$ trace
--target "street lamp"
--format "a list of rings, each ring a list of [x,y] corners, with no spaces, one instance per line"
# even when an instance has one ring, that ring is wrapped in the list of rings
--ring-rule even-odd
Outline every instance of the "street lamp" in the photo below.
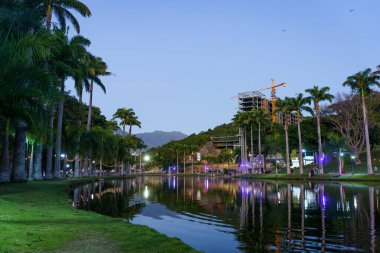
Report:
[[[351,155],[351,164],[352,176],[354,173],[354,161],[356,158],[356,156],[355,155]]]

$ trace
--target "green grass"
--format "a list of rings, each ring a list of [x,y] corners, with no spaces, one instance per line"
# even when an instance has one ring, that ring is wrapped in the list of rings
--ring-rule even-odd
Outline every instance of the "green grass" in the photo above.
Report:
[[[68,181],[42,182],[34,182],[14,184],[0,184],[0,252],[196,252],[177,238],[170,238],[144,226],[134,225],[120,219],[104,216],[96,213],[75,209],[71,205],[68,195],[71,183],[76,180]]]

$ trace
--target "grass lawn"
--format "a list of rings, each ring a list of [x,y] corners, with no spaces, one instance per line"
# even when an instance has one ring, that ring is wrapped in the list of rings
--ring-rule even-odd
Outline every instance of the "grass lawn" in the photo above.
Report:
[[[177,238],[170,238],[144,226],[134,225],[117,218],[112,218],[95,213],[72,208],[68,195],[71,183],[76,180],[68,181],[51,181],[10,184],[0,184],[0,252],[89,252],[94,253],[99,252],[196,252]]]

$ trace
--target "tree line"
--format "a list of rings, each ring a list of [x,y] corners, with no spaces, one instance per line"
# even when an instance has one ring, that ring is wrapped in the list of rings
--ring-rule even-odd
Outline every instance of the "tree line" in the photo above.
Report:
[[[133,109],[119,108],[111,121],[107,121],[98,108],[93,106],[93,91],[98,88],[106,93],[106,86],[101,79],[111,74],[105,61],[89,51],[90,40],[80,35],[80,25],[73,12],[83,17],[90,17],[92,13],[86,5],[76,0],[2,0],[0,4],[0,93],[0,128],[2,137],[0,163],[0,182],[49,179],[59,179],[65,176],[67,162],[74,162],[75,176],[85,176],[93,174],[97,163],[101,171],[102,166],[108,164],[108,168],[112,167],[124,174],[129,172],[125,166],[131,158],[130,151],[144,148],[143,142],[132,135],[132,126],[142,126]],[[66,83],[69,78],[73,80],[77,99],[68,94]],[[119,120],[122,127],[129,126],[129,134],[115,135],[114,132],[120,128],[115,120]],[[88,107],[83,101],[83,92],[89,93]],[[69,37],[69,30],[72,26],[76,35]],[[99,122],[94,122],[94,117],[98,117]]]
[[[294,117],[297,128],[299,173],[304,175],[303,152],[305,147],[302,138],[303,137],[301,124],[304,118],[304,113],[306,112],[316,119],[316,135],[318,143],[316,161],[318,165],[320,174],[324,174],[324,164],[326,161],[326,156],[323,149],[327,149],[332,146],[338,147],[339,150],[348,149],[350,153],[354,153],[356,163],[360,163],[359,156],[365,144],[367,172],[369,176],[373,173],[371,151],[370,126],[377,126],[379,120],[378,116],[380,111],[379,102],[379,93],[373,90],[373,87],[380,87],[380,65],[375,72],[369,68],[348,77],[342,85],[351,88],[352,94],[338,94],[334,102],[335,96],[329,93],[330,88],[316,86],[305,90],[306,97],[302,93],[298,93],[295,97],[287,97],[277,100],[277,107],[275,113],[282,117],[281,123],[271,121],[271,116],[263,109],[254,109],[245,112],[241,111],[234,116],[233,121],[241,130],[242,140],[242,161],[247,161],[248,154],[247,147],[248,147],[246,134],[250,131],[250,152],[253,156],[254,151],[253,136],[253,129],[256,129],[258,136],[258,155],[262,157],[261,140],[261,135],[265,129],[268,151],[273,154],[281,152],[280,135],[279,131],[283,131],[285,143],[285,151],[283,155],[285,161],[287,174],[291,174],[289,139],[289,128],[291,124],[291,118]],[[332,128],[324,143],[322,143],[321,130],[321,117],[324,117],[331,124]],[[323,106],[320,105],[327,101],[329,104]],[[340,160],[340,153],[338,157]]]

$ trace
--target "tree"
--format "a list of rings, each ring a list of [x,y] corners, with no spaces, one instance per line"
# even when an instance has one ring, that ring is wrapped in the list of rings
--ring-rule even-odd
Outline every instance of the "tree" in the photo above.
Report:
[[[90,54],[88,54],[86,58],[87,79],[88,79],[90,84],[89,91],[90,94],[89,101],[88,119],[87,124],[87,131],[89,131],[91,127],[92,108],[93,98],[93,93],[94,83],[98,85],[103,91],[105,93],[106,93],[106,89],[99,77],[102,76],[109,76],[110,74],[107,70],[107,65],[100,57],[96,57]]]
[[[280,98],[277,102],[277,111],[281,114],[282,114],[285,133],[285,139],[286,151],[285,153],[286,159],[287,174],[290,175],[291,173],[290,166],[289,147],[288,128],[290,123],[292,110],[292,103],[291,98],[287,97],[286,96],[284,100],[280,100]]]
[[[54,48],[53,53],[54,57],[50,64],[54,72],[59,79],[60,85],[61,98],[59,102],[57,120],[56,152],[54,174],[54,178],[62,178],[60,173],[61,169],[60,163],[61,155],[62,121],[63,119],[64,105],[65,83],[67,77],[70,76],[75,77],[75,72],[80,62],[83,58],[87,56],[87,52],[86,47],[90,46],[90,41],[83,37],[78,35],[73,37],[70,40],[64,32],[56,31],[54,34],[58,41],[59,46]]]
[[[119,108],[115,114],[113,116],[112,120],[118,119],[120,120],[120,124],[123,128],[123,135],[126,135],[126,131],[125,129],[128,124],[129,126],[129,136],[131,136],[132,132],[132,126],[137,126],[141,128],[141,122],[139,121],[132,108]]]
[[[87,6],[81,2],[77,0],[37,0],[38,6],[36,9],[40,10],[41,14],[45,15],[46,23],[46,28],[50,33],[51,29],[53,15],[54,14],[60,25],[60,29],[64,34],[67,26],[67,20],[72,23],[77,33],[80,33],[80,27],[79,23],[75,17],[69,10],[74,10],[79,13],[83,17],[87,17],[91,16],[91,12]],[[53,141],[54,115],[54,105],[51,109],[50,120],[50,129],[51,127],[47,149],[46,176],[47,179],[52,179],[52,169],[53,147],[52,145]],[[57,157],[55,171],[58,171],[55,174],[56,177],[60,177],[58,168]],[[60,145],[59,140],[61,138],[57,138],[56,149]],[[63,106],[62,101],[60,101],[60,106],[59,113],[64,110],[60,110]]]
[[[314,86],[313,88],[304,90],[311,96],[307,97],[307,99],[308,99],[314,103],[314,111],[317,119],[317,123],[318,145],[318,158],[317,158],[319,166],[320,174],[324,174],[323,167],[323,158],[324,160],[322,148],[321,133],[320,125],[321,117],[320,103],[326,101],[332,102],[332,101],[334,97],[333,95],[328,93],[330,89],[329,87],[325,87],[319,88],[318,86]]]
[[[264,128],[270,124],[271,120],[271,115],[267,114],[264,109],[256,110],[257,109],[252,109],[250,112],[250,119],[252,123],[258,130],[258,152],[261,158],[262,153],[261,144],[261,134],[263,126],[264,126]],[[253,138],[251,135],[251,139]]]
[[[303,156],[302,158],[303,151],[302,153],[303,148],[302,141],[301,126],[301,122],[303,118],[303,111],[307,111],[311,114],[314,114],[313,113],[312,109],[307,105],[310,104],[310,98],[304,97],[303,94],[299,93],[295,98],[290,99],[291,106],[292,112],[296,113],[297,120],[298,140],[298,152],[299,168],[301,176],[303,173]]]
[[[362,107],[363,122],[365,135],[366,151],[367,166],[368,176],[373,174],[370,145],[369,131],[368,122],[368,114],[365,101],[365,97],[370,94],[372,90],[372,86],[376,86],[380,87],[380,74],[376,72],[372,73],[372,69],[368,68],[363,71],[358,72],[354,75],[347,77],[346,81],[343,84],[343,86],[349,86],[353,92],[355,92],[360,95],[361,99]]]
[[[3,181],[8,181],[10,171],[9,164],[9,132],[12,125],[14,125],[16,132],[13,157],[13,164],[11,176],[13,181],[21,181],[26,180],[25,155],[26,130],[30,127],[46,123],[46,110],[49,104],[55,99],[53,87],[50,82],[48,73],[42,66],[42,62],[46,60],[51,56],[50,49],[54,44],[49,35],[43,32],[39,32],[34,34],[21,32],[17,33],[6,32],[4,35],[0,29],[0,63],[1,67],[0,72],[0,117],[4,119],[4,144],[1,159],[1,166],[0,171]]]
[[[39,0],[40,4],[40,9],[42,9],[44,14],[46,12],[46,27],[50,32],[52,23],[53,13],[60,24],[60,29],[65,32],[67,25],[67,20],[71,22],[77,32],[80,33],[80,27],[79,23],[75,17],[70,11],[71,9],[74,10],[84,17],[88,17],[91,16],[91,12],[87,6],[81,2],[77,0]]]
[[[240,131],[241,157],[240,156],[241,163],[243,163],[247,162],[246,140],[246,133],[247,129],[250,125],[250,117],[249,112],[243,112],[239,111],[234,117],[233,120],[232,118],[234,124],[238,127],[239,127]]]
[[[325,109],[325,113],[328,117],[329,121],[333,123],[334,129],[347,139],[347,144],[351,151],[355,153],[355,164],[360,164],[361,163],[359,155],[361,154],[365,144],[365,139],[361,101],[361,97],[355,94],[351,94],[339,93],[336,97],[333,104],[332,104]],[[369,126],[372,127],[372,135],[378,124],[379,111],[378,113],[376,108],[380,108],[380,93],[376,92],[373,92],[365,98]]]

